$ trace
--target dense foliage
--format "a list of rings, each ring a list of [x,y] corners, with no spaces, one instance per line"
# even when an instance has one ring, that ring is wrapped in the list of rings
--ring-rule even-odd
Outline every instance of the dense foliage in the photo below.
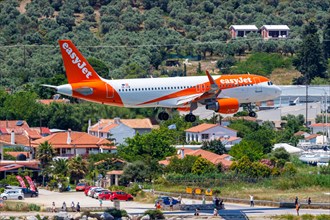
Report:
[[[328,10],[330,5],[329,1],[242,1],[230,0],[225,2],[216,0],[190,1],[172,0],[152,1],[148,0],[126,1],[113,0],[97,1],[79,0],[69,1],[59,0],[53,1],[47,0],[31,1],[24,7],[22,1],[0,1],[0,60],[1,86],[14,91],[25,89],[31,89],[41,96],[46,94],[40,91],[39,85],[43,83],[50,84],[63,80],[64,71],[57,43],[59,39],[67,38],[73,40],[103,77],[120,78],[145,77],[172,73],[165,71],[159,71],[160,65],[164,61],[172,56],[197,57],[215,56],[219,57],[239,55],[244,55],[247,51],[254,52],[278,53],[286,55],[293,55],[300,46],[300,39],[304,34],[301,26],[313,19],[317,28],[324,31],[324,49],[328,48],[329,24],[329,14]],[[262,41],[259,34],[250,34],[246,39],[230,41],[229,27],[236,24],[254,24],[258,27],[268,24],[284,24],[290,27],[290,39],[285,41]],[[251,72],[261,74],[269,73],[270,67],[250,70],[245,61],[236,68],[231,70],[235,72]],[[234,63],[224,65],[224,72]]]

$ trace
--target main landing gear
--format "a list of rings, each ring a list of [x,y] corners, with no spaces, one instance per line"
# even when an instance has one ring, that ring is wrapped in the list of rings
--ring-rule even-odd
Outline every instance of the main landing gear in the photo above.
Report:
[[[249,116],[252,117],[256,117],[257,116],[256,112],[253,111],[252,106],[251,104],[247,104],[247,107],[249,112]]]
[[[158,119],[160,120],[164,120],[165,121],[169,119],[169,114],[167,112],[163,111],[158,114]]]
[[[196,116],[194,114],[190,113],[185,116],[185,121],[188,122],[195,122],[196,120]]]

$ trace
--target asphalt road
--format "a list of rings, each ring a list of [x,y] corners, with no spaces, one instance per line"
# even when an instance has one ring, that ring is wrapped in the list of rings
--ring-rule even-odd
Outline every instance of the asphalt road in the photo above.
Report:
[[[225,203],[225,210],[220,210],[219,213],[222,219],[266,219],[271,216],[286,214],[291,214],[296,215],[296,209],[278,208],[261,206],[249,207],[249,205]],[[90,197],[86,197],[83,192],[67,192],[63,193],[47,191],[47,190],[39,189],[39,197],[35,198],[24,198],[24,202],[37,204],[46,207],[51,207],[53,201],[59,209],[64,201],[69,209],[72,201],[76,204],[79,202],[82,207],[99,207],[99,201]],[[127,202],[122,200],[120,203],[120,209],[125,209],[129,214],[134,215],[142,214],[145,211],[149,209],[154,209],[154,204],[149,204],[132,201]],[[330,210],[318,209],[300,209],[300,215],[305,214],[310,214],[315,215],[322,214],[326,214],[330,215]],[[194,211],[164,211],[164,214],[174,216],[193,216]],[[183,199],[184,204],[196,204],[201,203],[201,200]],[[213,214],[211,210],[200,210],[200,216],[210,216]],[[113,202],[107,200],[102,203],[102,207],[114,207]],[[9,216],[14,213],[2,212],[0,216]],[[21,216],[28,213],[19,213],[19,216]]]

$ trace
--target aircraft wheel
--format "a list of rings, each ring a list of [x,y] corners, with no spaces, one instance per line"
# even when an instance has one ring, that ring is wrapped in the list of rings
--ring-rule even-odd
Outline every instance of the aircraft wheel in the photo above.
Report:
[[[252,112],[249,112],[249,116],[252,117],[256,117],[257,116],[255,112],[254,111],[250,111]]]
[[[169,114],[166,112],[160,112],[158,115],[158,119],[160,120],[164,120],[165,121],[169,119]]]
[[[190,113],[191,114],[187,114],[185,117],[185,121],[190,122],[195,122],[196,120],[196,116]]]

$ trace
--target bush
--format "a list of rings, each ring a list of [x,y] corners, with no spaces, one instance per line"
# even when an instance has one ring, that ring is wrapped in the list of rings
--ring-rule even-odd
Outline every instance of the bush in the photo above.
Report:
[[[29,211],[40,211],[41,209],[41,207],[35,204],[29,204],[28,207],[29,207]]]
[[[144,215],[149,215],[151,220],[161,219],[165,219],[164,215],[163,215],[162,211],[158,210],[148,210],[144,212]]]
[[[136,196],[141,190],[138,184],[134,183],[136,184],[134,184],[127,189],[127,193],[132,194],[130,195]]]
[[[110,214],[115,218],[127,217],[128,216],[126,210],[119,210],[114,208],[110,208],[104,211]]]

